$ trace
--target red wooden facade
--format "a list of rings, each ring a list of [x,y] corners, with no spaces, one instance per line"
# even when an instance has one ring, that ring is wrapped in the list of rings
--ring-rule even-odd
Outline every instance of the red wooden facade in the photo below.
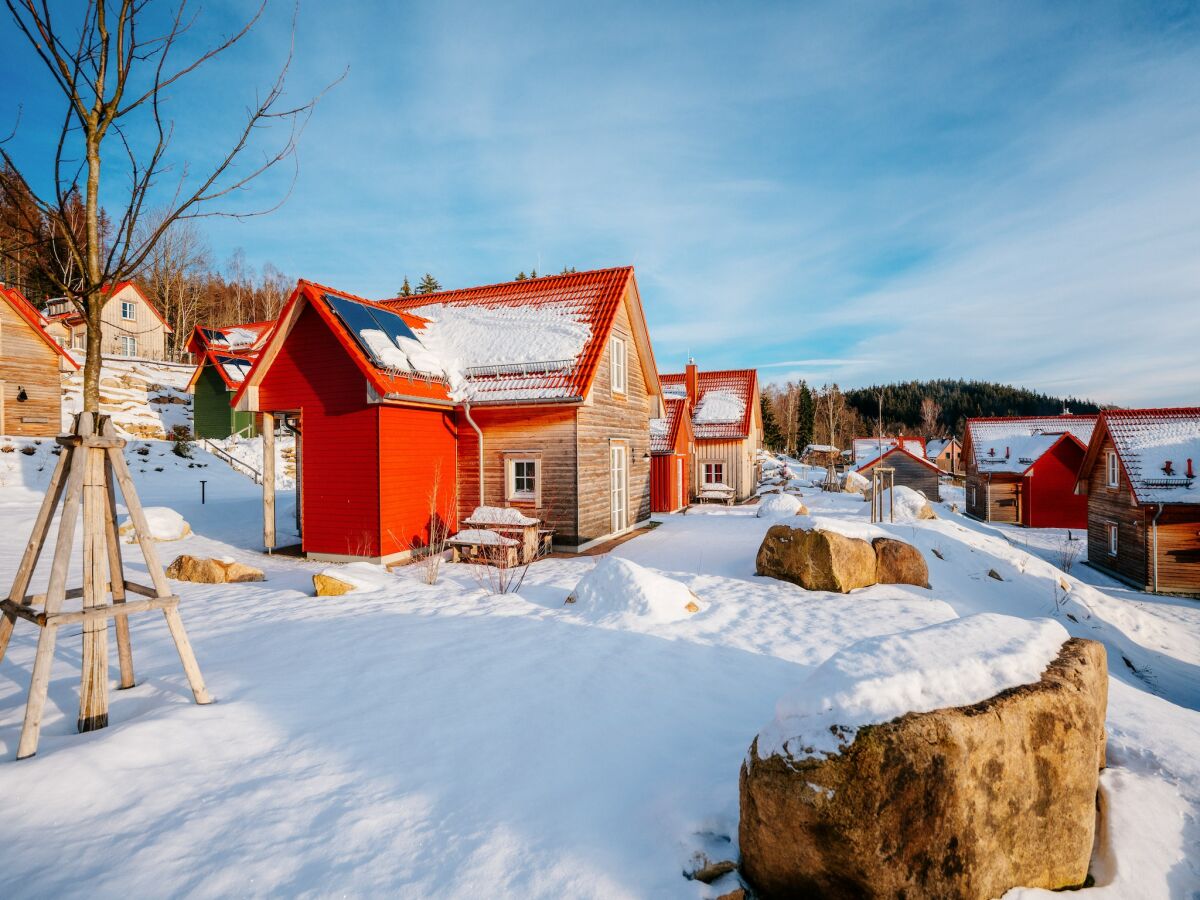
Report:
[[[651,501],[652,511],[658,513],[672,513],[684,508],[688,505],[691,492],[689,477],[694,446],[694,441],[687,400],[675,397],[665,400],[666,416],[659,421],[656,429],[652,427],[651,440],[652,455],[651,464]]]
[[[298,480],[302,510],[320,510],[320,514],[303,516],[302,549],[308,555],[333,558],[350,557],[382,558],[404,552],[429,537],[430,500],[428,488],[437,469],[443,494],[439,504],[442,517],[455,528],[456,430],[452,408],[393,406],[367,402],[367,379],[345,347],[311,304],[304,308],[258,385],[259,409],[294,412],[299,416]]]
[[[1022,495],[1020,499],[1021,524],[1027,527],[1087,529],[1087,498],[1074,493],[1077,474],[1084,458],[1085,449],[1072,435],[1064,435],[1048,451],[1041,455],[1025,473],[1020,486]]]

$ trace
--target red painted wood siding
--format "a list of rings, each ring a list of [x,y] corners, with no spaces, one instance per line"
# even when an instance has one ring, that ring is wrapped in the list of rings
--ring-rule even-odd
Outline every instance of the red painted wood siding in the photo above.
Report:
[[[443,521],[456,531],[457,465],[456,429],[453,412],[401,407],[379,407],[380,507],[381,543],[384,556],[428,545],[432,503]]]
[[[1087,496],[1074,494],[1076,478],[1086,452],[1073,441],[1063,440],[1039,458],[1023,481],[1021,520],[1026,527],[1084,529],[1088,527]]]
[[[379,408],[367,406],[365,378],[318,315],[309,306],[302,313],[259,387],[259,408],[265,411],[299,411],[301,416],[303,477],[302,485],[305,519],[302,543],[305,553],[378,556],[380,547]]]
[[[686,454],[677,453],[668,455],[662,454],[653,456],[651,462],[651,494],[652,512],[663,513],[676,512],[684,506],[687,489],[680,479],[681,463],[683,476],[685,480],[689,469],[688,458]]]

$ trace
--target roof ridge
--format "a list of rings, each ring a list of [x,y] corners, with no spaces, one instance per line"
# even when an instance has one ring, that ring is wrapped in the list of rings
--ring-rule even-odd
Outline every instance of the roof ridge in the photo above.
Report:
[[[518,280],[514,279],[488,284],[441,290],[434,292],[388,298],[377,302],[381,304],[401,304],[424,303],[431,299],[436,300],[439,296],[489,290],[514,285],[524,286],[562,279],[575,278],[591,275],[607,274],[621,271],[632,272],[634,268],[631,264],[577,272],[561,273]]]
[[[1153,407],[1149,408],[1116,409],[1102,411],[1101,416],[1117,418],[1136,415],[1147,416],[1151,415],[1162,416],[1176,415],[1185,416],[1200,416],[1200,407]]]

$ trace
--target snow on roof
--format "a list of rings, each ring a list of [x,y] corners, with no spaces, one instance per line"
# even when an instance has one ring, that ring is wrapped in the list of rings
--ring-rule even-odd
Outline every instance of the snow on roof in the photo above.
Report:
[[[651,452],[657,454],[671,454],[674,450],[679,426],[684,417],[685,398],[667,395],[664,399],[665,417],[650,420],[650,434]]]
[[[383,308],[417,315],[425,322],[416,329],[420,340],[428,349],[463,374],[475,403],[573,399],[584,397],[606,348],[611,325],[633,272],[631,266],[547,277],[383,301]]]
[[[1200,504],[1200,489],[1194,477],[1187,477],[1187,466],[1190,459],[1193,473],[1200,471],[1200,408],[1115,410],[1102,413],[1102,422],[1112,440],[1138,502],[1146,504]]]
[[[941,454],[946,447],[951,443],[952,439],[933,439],[926,442],[926,456],[930,459],[934,459]]]
[[[692,418],[695,438],[699,440],[733,440],[747,437],[750,432],[758,374],[752,369],[705,372],[699,372],[697,376],[697,396]],[[664,391],[678,396],[680,391],[686,392],[686,373],[675,373],[660,376]],[[709,403],[709,394],[715,394]]]
[[[855,465],[860,465],[873,460],[897,446],[902,440],[904,448],[914,455],[924,457],[926,451],[923,439],[918,437],[885,437],[881,438],[872,437],[868,438],[854,438],[852,448]]]
[[[966,426],[974,462],[980,472],[1023,473],[1066,434],[1070,434],[1086,446],[1089,442],[1097,419],[1095,415],[1049,417],[1021,417],[969,419]]]

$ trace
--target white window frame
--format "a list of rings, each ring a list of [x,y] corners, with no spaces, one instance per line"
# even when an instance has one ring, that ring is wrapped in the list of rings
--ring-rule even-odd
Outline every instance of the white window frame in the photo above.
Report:
[[[1119,488],[1120,484],[1120,472],[1118,460],[1116,452],[1109,449],[1106,453],[1106,486],[1110,488]]]
[[[614,336],[611,340],[611,385],[613,394],[624,395],[628,394],[628,356],[627,345],[624,339]]]
[[[610,528],[612,533],[622,532],[630,528],[629,503],[629,447],[623,442],[611,442],[610,447]]]
[[[136,357],[138,352],[138,343],[135,337],[127,335],[120,335],[119,338],[120,355],[127,357]]]
[[[1119,548],[1119,529],[1118,524],[1114,522],[1110,522],[1107,526],[1108,532],[1108,555],[1111,557],[1117,557]]]
[[[132,321],[136,320],[136,305],[134,301],[122,300],[121,303],[121,318],[124,320]]]
[[[71,343],[72,349],[81,350],[86,350],[86,332],[82,329],[72,334],[71,339]]]
[[[531,454],[517,454],[505,457],[505,493],[507,502],[520,503],[531,503],[540,508],[541,502],[541,489],[542,475],[540,458]],[[533,490],[524,489],[518,490],[517,483],[518,476],[517,471],[518,466],[533,465]],[[530,476],[526,475],[521,477],[527,478]]]
[[[704,488],[714,485],[720,484],[729,485],[724,479],[725,461],[714,460],[712,461],[705,461],[701,463],[701,483]],[[720,474],[716,479],[710,479],[709,475],[710,466],[715,470],[719,470]]]

